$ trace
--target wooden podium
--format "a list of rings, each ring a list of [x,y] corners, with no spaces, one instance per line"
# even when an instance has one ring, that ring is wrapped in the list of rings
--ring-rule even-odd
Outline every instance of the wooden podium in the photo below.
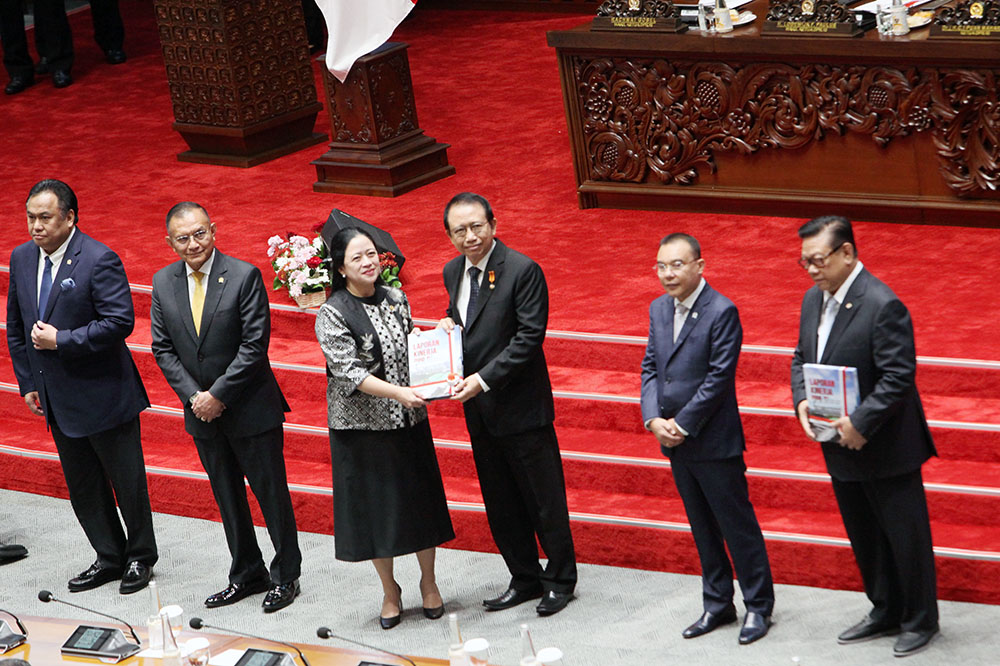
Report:
[[[319,110],[300,0],[154,0],[155,12],[175,117],[174,125],[191,149],[177,155],[180,161],[249,167],[321,142],[327,137],[312,132]]]
[[[394,197],[455,173],[455,168],[447,163],[447,144],[438,143],[419,128],[405,43],[387,43],[355,62],[346,81],[342,83],[324,68],[324,85],[332,129],[332,139],[327,153],[311,163],[316,166],[317,180],[313,186],[314,191]]]

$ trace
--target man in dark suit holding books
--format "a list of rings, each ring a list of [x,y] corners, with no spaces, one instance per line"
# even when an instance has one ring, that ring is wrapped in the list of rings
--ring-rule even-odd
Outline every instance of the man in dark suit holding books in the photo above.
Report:
[[[823,216],[809,221],[797,231],[803,243],[800,263],[816,284],[805,295],[801,308],[800,333],[791,368],[791,380],[795,410],[807,437],[817,439],[810,425],[802,365],[808,362],[857,368],[860,402],[852,413],[833,422],[839,440],[821,444],[843,521],[873,610],[860,622],[841,633],[837,638],[842,645],[900,633],[893,650],[896,656],[907,656],[924,649],[939,632],[935,564],[921,466],[935,451],[915,383],[916,359],[912,323],[907,309],[891,289],[866,270],[858,258],[851,223],[841,216]]]
[[[448,236],[461,255],[447,263],[442,274],[449,297],[447,316],[440,325],[449,331],[455,325],[463,326],[464,377],[454,398],[462,402],[489,524],[495,541],[512,575],[507,591],[482,603],[489,611],[503,610],[540,597],[536,610],[541,615],[557,614],[572,599],[577,573],[561,460],[555,432],[553,396],[542,346],[547,325],[548,295],[544,276],[538,264],[494,238],[497,223],[487,199],[472,193],[457,194],[446,206],[444,220]],[[549,560],[544,570],[539,562],[535,535]]]

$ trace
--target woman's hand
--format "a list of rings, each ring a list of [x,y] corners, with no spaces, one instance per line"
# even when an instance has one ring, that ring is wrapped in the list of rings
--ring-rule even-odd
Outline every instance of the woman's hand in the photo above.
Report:
[[[400,386],[396,392],[396,395],[392,397],[404,406],[411,409],[425,406],[427,404],[412,388],[404,386]]]

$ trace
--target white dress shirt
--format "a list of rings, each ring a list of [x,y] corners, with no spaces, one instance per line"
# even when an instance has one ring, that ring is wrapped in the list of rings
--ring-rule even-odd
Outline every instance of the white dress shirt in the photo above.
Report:
[[[478,282],[481,288],[486,271],[486,268],[496,246],[496,242],[494,239],[490,248],[484,257],[474,265],[466,256],[464,264],[463,276],[460,282],[459,288],[456,300],[456,307],[458,312],[463,314],[463,323],[464,321],[464,313],[466,313],[471,292],[470,283],[468,272],[471,267],[476,266],[480,271],[478,278]],[[491,390],[484,380],[477,374],[477,378],[484,392]]]
[[[215,249],[199,270],[203,275],[202,280],[202,286],[205,294],[207,295],[208,283],[208,277],[211,273],[212,266],[214,261]],[[189,304],[193,307],[194,292],[196,284],[195,280],[193,276],[194,270],[185,262],[185,267],[188,285]]]
[[[817,363],[824,350],[819,347],[821,341],[825,349],[826,340],[821,340],[820,336],[820,332],[824,330],[824,326],[827,325],[826,318],[830,316],[827,312],[828,303],[831,298],[835,300],[837,304],[837,308],[833,311],[833,318],[835,319],[840,306],[843,305],[846,295],[863,268],[863,263],[859,260],[847,278],[837,290],[835,293],[823,292],[823,301],[817,333]],[[832,321],[828,324],[832,327]]]
[[[74,226],[66,240],[51,254],[47,254],[44,250],[39,247],[39,259],[36,280],[36,303],[40,296],[42,279],[45,268],[44,262],[44,258],[48,257],[52,264],[51,272],[52,288],[56,290],[55,278],[58,272],[69,244],[76,232],[76,227]]]

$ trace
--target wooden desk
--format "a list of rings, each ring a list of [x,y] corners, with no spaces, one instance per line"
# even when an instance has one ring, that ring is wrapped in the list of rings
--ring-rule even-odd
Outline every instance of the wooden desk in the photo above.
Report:
[[[28,643],[5,653],[0,659],[22,659],[30,662],[33,666],[50,666],[54,664],[102,664],[99,660],[86,658],[61,655],[60,647],[79,624],[93,624],[99,626],[118,626],[88,619],[77,620],[19,616],[28,631]],[[296,644],[303,652],[313,666],[356,666],[364,659],[387,664],[407,664],[404,660],[377,653],[314,645]],[[244,649],[252,647],[269,650],[292,652],[278,644],[232,636],[185,629],[179,642],[185,642],[197,636],[208,638],[213,657],[229,649]],[[119,663],[125,666],[157,666],[163,663],[161,659],[140,658],[136,655]],[[448,663],[443,660],[413,657],[413,661],[419,666],[440,666]],[[136,627],[136,632],[144,642],[147,634],[144,628]],[[129,636],[126,627],[118,627]],[[296,656],[295,664],[301,664]]]
[[[903,37],[879,36],[874,29],[859,38],[763,37],[759,34],[767,9],[767,0],[756,0],[748,6],[758,20],[727,35],[704,36],[696,29],[678,35],[590,31],[588,23],[572,30],[548,32],[548,45],[556,47],[581,208],[612,207],[799,216],[838,213],[860,219],[1000,227],[1000,148],[994,138],[1000,133],[997,99],[1000,43],[927,40],[927,28]]]

